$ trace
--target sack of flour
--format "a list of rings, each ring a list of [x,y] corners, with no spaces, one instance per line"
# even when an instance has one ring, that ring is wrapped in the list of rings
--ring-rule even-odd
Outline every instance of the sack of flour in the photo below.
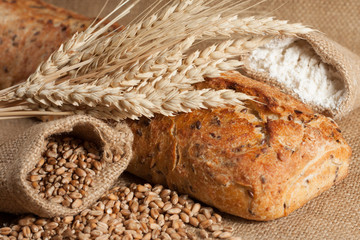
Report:
[[[289,93],[304,102],[312,106],[315,110],[332,117],[337,118],[341,118],[356,108],[360,107],[360,57],[356,55],[346,48],[328,38],[323,34],[318,32],[314,32],[295,38],[280,37],[255,50],[251,53],[244,57],[245,65],[244,69],[248,75],[258,80],[280,87],[284,92]]]

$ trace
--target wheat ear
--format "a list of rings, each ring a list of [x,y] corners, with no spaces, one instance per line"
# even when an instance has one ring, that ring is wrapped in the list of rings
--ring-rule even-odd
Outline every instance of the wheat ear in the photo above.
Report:
[[[153,15],[134,26],[127,29],[113,37],[111,41],[100,41],[93,49],[106,50],[100,55],[98,54],[91,64],[81,67],[81,72],[88,72],[92,69],[99,70],[101,66],[106,66],[123,63],[126,56],[131,56],[135,58],[141,55],[145,57],[144,52],[137,53],[137,48],[147,49],[148,53],[155,46],[144,47],[144,43],[149,44],[153,44],[148,40],[157,38],[165,39],[157,43],[162,46],[166,46],[167,36],[173,36],[183,32],[187,34],[187,36],[191,35],[195,40],[201,39],[205,36],[210,36],[214,38],[221,36],[232,37],[240,37],[244,35],[276,35],[295,36],[298,34],[304,34],[313,31],[313,30],[300,24],[290,24],[286,21],[276,20],[270,17],[266,18],[253,17],[241,18],[237,16],[210,15],[202,14],[201,11],[205,9],[198,4],[196,6],[188,5],[187,7],[192,6],[191,11],[180,12],[176,5],[170,8],[171,12],[174,16],[169,19],[169,24],[163,18]],[[146,36],[145,41],[135,43],[132,41],[134,36],[139,36],[143,35],[151,33],[151,36]],[[177,20],[183,24],[174,28],[173,20]],[[193,14],[199,14],[198,18],[194,19]],[[179,8],[183,10],[188,8]],[[185,40],[177,40],[180,42]],[[170,14],[163,14],[167,16]]]
[[[185,85],[191,90],[192,86],[188,82],[193,83],[203,81],[203,76],[210,74],[214,76],[214,69],[217,69],[217,75],[224,71],[230,70],[239,65],[238,61],[230,62],[224,62],[225,59],[248,51],[257,44],[262,41],[268,41],[268,39],[263,37],[259,39],[247,39],[232,41],[227,41],[220,44],[209,47],[202,51],[198,51],[192,54],[184,60],[184,64],[180,64],[177,70],[179,73],[166,75],[164,74],[152,81],[145,82],[130,91],[125,92],[123,88],[108,88],[109,81],[104,80],[106,85],[93,85],[83,84],[71,85],[66,82],[56,85],[49,83],[34,86],[25,93],[27,97],[27,101],[35,107],[41,106],[41,111],[70,111],[94,114],[102,111],[111,112],[112,118],[118,120],[124,118],[130,118],[135,119],[141,116],[152,117],[154,113],[158,113],[171,116],[176,112],[188,112],[193,109],[217,106],[223,106],[225,103],[241,105],[241,100],[251,100],[252,98],[240,93],[236,93],[232,90],[216,91],[210,91],[209,89],[198,91],[193,90],[181,91]],[[97,117],[103,118],[107,118],[109,115],[96,114]],[[224,96],[230,96],[234,99],[231,101],[227,98]],[[127,108],[126,114],[122,111]],[[177,111],[173,110],[178,106]]]
[[[217,91],[209,89],[195,90],[193,84],[204,80],[206,76],[215,77],[225,71],[234,69],[242,64],[236,58],[267,42],[278,34],[296,35],[311,30],[299,25],[293,27],[288,23],[271,19],[239,18],[233,11],[241,12],[242,1],[223,0],[223,1],[206,0],[191,1],[177,0],[159,12],[147,17],[140,17],[138,22],[117,33],[106,34],[107,29],[114,22],[130,11],[133,5],[127,6],[129,1],[123,0],[116,9],[125,8],[124,12],[101,28],[103,20],[81,33],[74,35],[72,39],[60,47],[47,61],[40,65],[37,71],[24,83],[0,92],[1,107],[0,116],[11,117],[12,110],[15,116],[26,115],[25,111],[32,115],[51,112],[55,114],[86,113],[101,118],[120,120],[126,118],[136,119],[141,116],[151,117],[156,113],[170,116],[178,112],[188,112],[194,109],[222,106],[228,104],[241,106],[245,100],[252,100],[252,97],[230,90]],[[200,50],[193,49],[201,40],[225,38],[222,43]],[[189,54],[189,49],[195,50]]]

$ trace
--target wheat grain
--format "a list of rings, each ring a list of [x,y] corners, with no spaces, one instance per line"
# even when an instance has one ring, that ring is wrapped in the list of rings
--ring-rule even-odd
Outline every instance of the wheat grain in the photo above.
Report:
[[[36,167],[28,173],[28,180],[38,194],[49,200],[63,205],[67,207],[76,208],[82,206],[82,199],[87,196],[89,187],[93,185],[93,179],[106,164],[105,159],[101,159],[99,150],[93,143],[66,136],[52,137],[48,139],[47,150],[43,153],[42,157],[36,165]]]
[[[288,21],[281,20],[277,20],[272,17],[261,18],[252,16],[253,17],[240,18],[237,16],[230,17],[224,18],[219,17],[209,20],[214,23],[209,25],[212,27],[203,34],[209,36],[216,38],[216,37],[220,36],[259,35],[272,35],[276,36],[280,35],[289,36],[295,36],[301,34],[305,34],[310,32],[314,30],[297,23],[293,24],[289,24]]]
[[[75,216],[56,217],[48,219],[32,216],[23,216],[14,224],[0,228],[0,239],[22,239],[26,237],[30,239],[119,239],[195,239],[199,236],[209,235],[208,232],[212,232],[212,236],[221,236],[223,238],[230,238],[232,235],[231,230],[215,217],[217,215],[212,208],[205,208],[192,200],[186,195],[179,196],[176,192],[159,185],[153,187],[149,184],[139,185],[133,183],[129,186],[115,187],[102,196],[94,205]],[[210,212],[209,219],[200,213],[206,210]],[[197,228],[193,229],[185,228],[187,223]],[[195,207],[198,211],[190,212]],[[80,199],[76,199],[72,204],[76,203]]]
[[[116,92],[114,88],[106,89],[101,89],[94,91],[100,87],[93,87],[88,91],[80,86],[75,89],[70,89],[68,93],[62,89],[60,92],[56,87],[51,91],[48,89],[46,90],[50,106],[49,107],[51,111],[58,110],[74,111],[80,113],[88,113],[100,118],[107,118],[120,120],[126,118],[136,119],[140,116],[153,117],[154,113],[159,113],[170,116],[177,112],[189,112],[194,109],[224,106],[225,104],[242,105],[242,100],[251,100],[252,98],[242,93],[237,93],[231,90],[221,90],[217,91],[210,89],[184,91],[180,91],[175,89],[162,95],[153,92],[148,95],[135,93],[122,93]],[[50,110],[44,105],[45,101],[42,101],[44,108],[40,110]],[[39,89],[39,95],[44,96],[43,91]],[[36,101],[34,107],[38,107]],[[28,99],[34,99],[34,96]]]

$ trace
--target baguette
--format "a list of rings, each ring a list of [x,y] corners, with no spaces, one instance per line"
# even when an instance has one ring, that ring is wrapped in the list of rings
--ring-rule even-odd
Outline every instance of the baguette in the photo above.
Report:
[[[270,220],[286,216],[341,180],[347,175],[351,150],[343,138],[335,122],[324,116],[316,114],[306,106],[292,97],[282,93],[277,89],[243,76],[234,72],[227,74],[220,78],[212,79],[198,85],[199,88],[206,87],[217,89],[234,89],[256,97],[258,102],[247,102],[247,109],[240,110],[236,107],[218,108],[210,110],[199,110],[171,117],[157,116],[151,120],[144,118],[138,121],[128,121],[134,134],[133,157],[127,170],[132,173],[154,183],[165,184],[171,188],[196,198],[222,211],[248,219],[263,221]]]
[[[50,56],[60,45],[71,37],[75,33],[86,29],[92,21],[90,18],[75,13],[43,2],[39,0],[4,0],[0,2],[0,89],[11,86],[25,80],[30,74],[34,72],[39,64]]]

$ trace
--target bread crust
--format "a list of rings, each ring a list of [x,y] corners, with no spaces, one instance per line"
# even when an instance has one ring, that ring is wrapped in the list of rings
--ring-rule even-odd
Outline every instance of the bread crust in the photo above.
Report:
[[[71,37],[75,32],[84,30],[93,21],[89,18],[75,13],[43,2],[39,0],[4,0],[0,2],[0,89],[8,87],[25,80],[30,74],[34,72],[39,64],[50,56],[60,45]]]
[[[199,110],[171,117],[157,116],[151,120],[144,118],[138,121],[128,121],[135,135],[133,149],[135,153],[127,171],[155,183],[166,184],[171,188],[192,196],[222,211],[248,219],[264,221],[286,216],[341,180],[347,175],[351,150],[343,138],[335,122],[324,116],[316,114],[309,108],[289,95],[283,94],[277,89],[245,77],[233,71],[215,79],[210,79],[198,85],[197,88],[232,89],[256,96],[257,102],[246,102],[247,110],[236,107],[217,108],[210,110]]]

